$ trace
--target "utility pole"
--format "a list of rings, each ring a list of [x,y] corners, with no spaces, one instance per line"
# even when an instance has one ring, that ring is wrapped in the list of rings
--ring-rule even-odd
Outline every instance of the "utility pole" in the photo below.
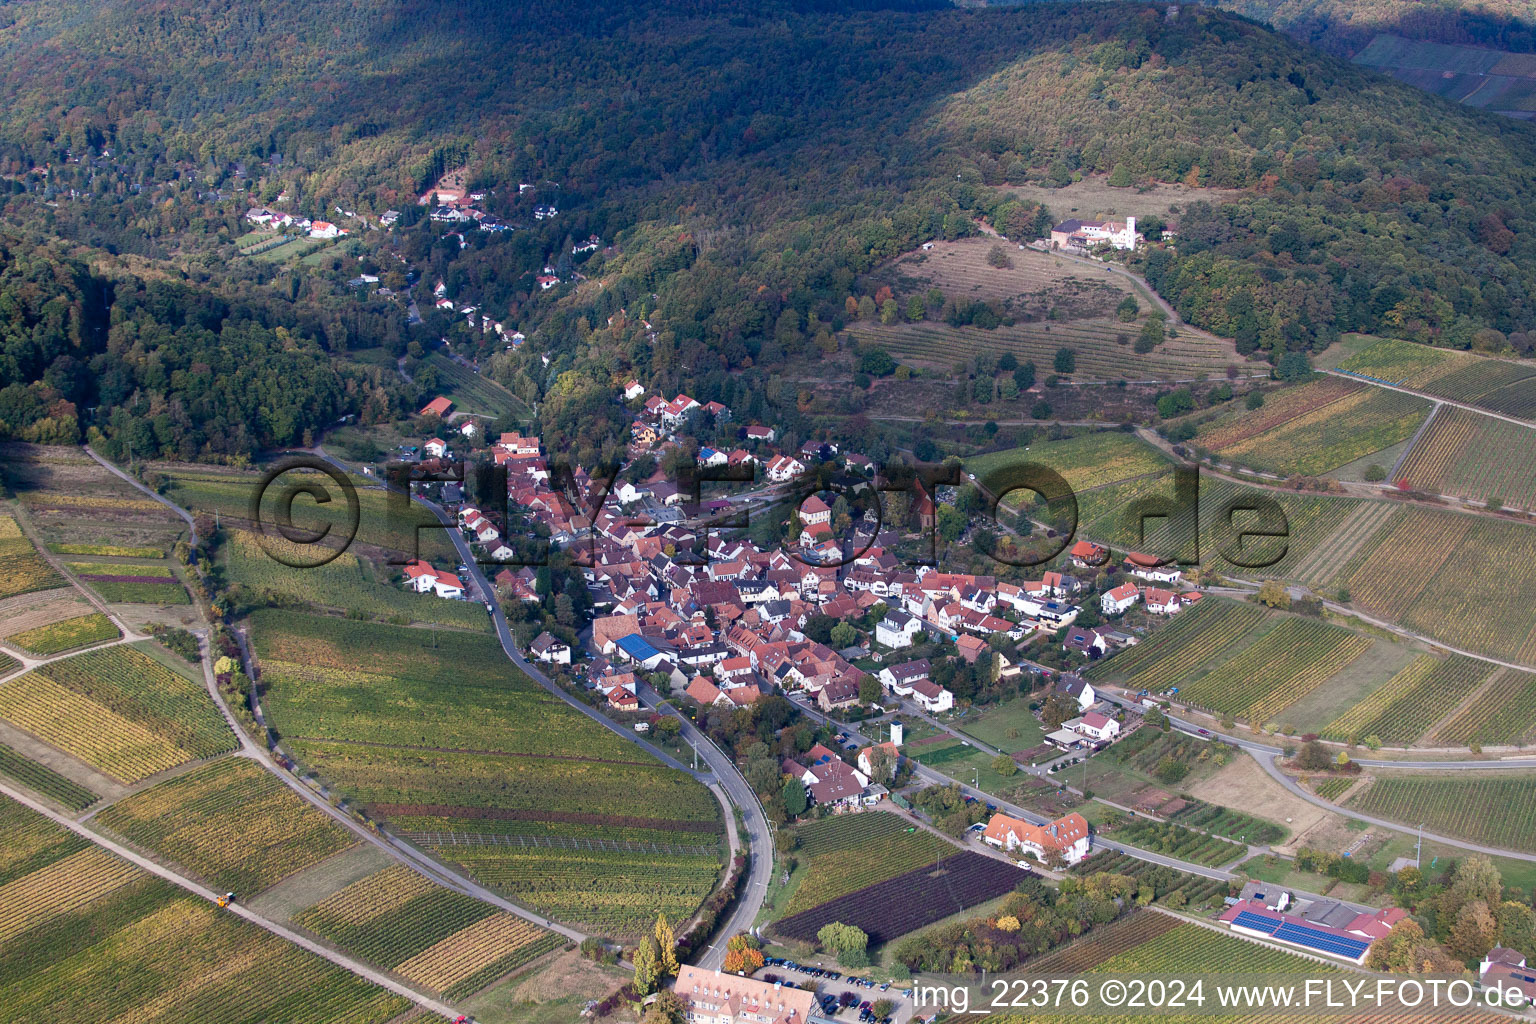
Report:
[[[1417,870],[1420,867],[1421,863],[1423,830],[1424,822],[1420,822],[1418,829],[1418,838],[1416,844],[1416,849],[1415,866]]]

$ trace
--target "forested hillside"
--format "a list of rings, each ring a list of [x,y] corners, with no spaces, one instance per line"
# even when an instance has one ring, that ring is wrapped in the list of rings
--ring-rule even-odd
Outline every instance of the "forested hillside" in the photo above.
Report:
[[[1004,185],[1063,185],[1085,173],[1236,189],[1220,207],[1196,202],[1182,212],[1174,245],[1151,247],[1142,268],[1188,319],[1270,359],[1323,347],[1342,330],[1365,330],[1455,347],[1530,348],[1536,303],[1536,129],[1456,108],[1222,11],[1188,6],[1170,19],[1163,4],[1045,4],[963,11],[935,4],[597,2],[569,9],[399,0],[369,6],[38,0],[0,7],[0,170],[11,177],[6,218],[87,246],[169,262],[215,302],[257,302],[272,332],[274,305],[300,298],[312,354],[383,345],[393,357],[463,327],[439,323],[408,333],[382,309],[314,270],[267,270],[233,257],[243,209],[285,193],[294,212],[404,210],[400,229],[368,235],[379,264],[395,259],[529,333],[532,344],[498,359],[493,371],[524,398],[542,402],[543,427],[587,455],[614,446],[627,422],[608,398],[617,375],[641,371],[655,384],[794,418],[797,396],[770,371],[818,357],[857,309],[857,275],[929,238],[969,235],[981,219],[1019,241],[1036,236],[1052,216]],[[414,199],[445,170],[462,165],[516,231],[456,240],[422,218]],[[339,368],[334,386],[323,382],[260,432],[281,442],[364,404]],[[533,280],[548,261],[570,269],[569,242],[592,233],[617,244],[577,265],[589,283],[542,293]],[[221,333],[204,321],[170,328],[188,346],[208,345]],[[534,223],[520,185],[561,210],[558,219]],[[32,383],[36,368],[20,366],[0,383]]]
[[[1536,51],[1536,11],[1528,0],[1219,0],[1220,6],[1270,24],[1329,52],[1351,56],[1382,31],[1424,41],[1478,46],[1527,53]]]

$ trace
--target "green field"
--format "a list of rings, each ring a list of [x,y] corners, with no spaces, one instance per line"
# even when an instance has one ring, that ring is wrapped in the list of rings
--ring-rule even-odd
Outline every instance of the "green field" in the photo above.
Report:
[[[1410,438],[1429,414],[1430,403],[1410,395],[1363,385],[1335,388],[1333,378],[1299,386],[1294,402],[1283,392],[1272,395],[1261,409],[1243,412],[1202,431],[1195,443],[1219,453],[1221,459],[1284,476],[1319,476]]]
[[[1480,654],[1536,666],[1536,602],[1523,574],[1510,575],[1510,567],[1531,564],[1536,557],[1536,527],[1514,522],[1418,508],[1404,508],[1375,533],[1341,569],[1335,580],[1361,609],[1443,642]]]
[[[1432,424],[1407,455],[1395,475],[1413,489],[1484,501],[1496,500],[1504,506],[1527,510],[1536,508],[1536,430],[1455,407],[1442,407]]]
[[[285,1024],[383,1024],[401,1017],[411,1004],[234,915],[151,876],[10,801],[0,799],[0,821],[7,840],[0,851],[0,1003],[6,1020],[88,1024],[130,1020],[144,1024],[179,1024],[186,1021],[281,1021]]]
[[[1341,361],[1338,368],[1364,378],[1395,385],[1527,420],[1536,418],[1536,364],[1488,358],[1464,352],[1455,352],[1393,339],[1383,339]]]
[[[1246,846],[1187,828],[1171,822],[1160,822],[1137,816],[1128,817],[1110,829],[1100,828],[1101,832],[1118,842],[1141,849],[1164,854],[1186,861],[1212,867],[1232,861],[1246,852]]]
[[[1403,823],[1410,829],[1421,820],[1427,830],[1496,847],[1536,852],[1536,778],[1514,775],[1463,777],[1399,777],[1379,778],[1349,799],[1348,808]]]
[[[1494,665],[1458,655],[1442,660],[1423,654],[1394,676],[1384,685],[1324,729],[1321,735],[1332,740],[1357,740],[1374,736],[1387,745],[1406,745],[1420,737],[1451,708],[1455,707],[1493,672]]]
[[[830,817],[796,828],[802,860],[800,882],[782,910],[782,917],[795,914],[940,859],[957,851],[954,845],[917,826],[903,818],[883,811]]]
[[[92,613],[86,615],[63,620],[14,634],[7,638],[8,642],[31,654],[46,656],[115,639],[121,635],[116,626],[104,614]]]
[[[1079,494],[1092,489],[1167,470],[1170,464],[1166,457],[1134,436],[1116,431],[1102,431],[1056,441],[1037,442],[1027,447],[976,456],[965,460],[965,469],[985,482],[989,474],[1004,467],[1032,463],[1045,466],[1061,474],[1073,490]],[[1034,500],[1031,494],[1016,491],[1007,505]]]
[[[0,599],[65,586],[66,580],[42,558],[11,516],[0,512]]]
[[[1029,702],[1023,698],[971,710],[957,725],[961,731],[1003,752],[1014,753],[1032,748],[1043,741],[1044,731],[1040,722],[1029,709]]]
[[[381,548],[406,558],[416,555],[436,561],[455,559],[453,546],[431,513],[417,504],[401,505],[399,496],[392,497],[364,482],[358,485],[359,516],[356,542]],[[262,480],[259,474],[176,470],[169,473],[171,487],[168,496],[183,507],[235,520],[239,524],[249,523],[250,501]],[[328,527],[338,537],[349,524],[349,514],[339,486],[328,477],[293,470],[266,491],[261,510],[269,531],[274,532],[277,499],[288,484],[319,484],[332,499],[321,505],[300,494],[293,503],[292,517],[296,528],[312,534]]]
[[[526,422],[530,417],[530,411],[520,399],[501,385],[461,365],[439,352],[435,352],[428,357],[426,364],[437,372],[442,393],[455,402],[454,411],[502,421],[504,427],[512,420]]]
[[[437,886],[410,868],[397,864],[365,877],[295,915],[294,922],[326,938],[349,951],[428,988],[454,996],[468,994],[565,942],[560,936],[468,896]]]
[[[1158,691],[1185,681],[1195,670],[1229,653],[1232,644],[1259,625],[1267,614],[1263,608],[1208,596],[1197,605],[1174,616],[1173,621],[1138,644],[1092,666],[1087,672],[1092,679],[1122,680],[1128,688]]]
[[[98,798],[96,794],[48,768],[28,759],[7,745],[0,744],[0,774],[16,781],[38,793],[50,798],[71,811],[80,811],[96,802]]]
[[[1374,642],[1369,638],[1316,620],[1288,617],[1281,621],[1250,646],[1209,673],[1182,686],[1177,699],[1190,705],[1263,723],[1307,695],[1368,650]]]
[[[124,782],[132,782],[196,758],[211,757],[234,748],[235,739],[203,687],[127,645],[119,645],[48,663],[0,688],[0,717]]]
[[[1434,737],[1436,742],[1491,745],[1517,743],[1526,744],[1536,740],[1536,675],[1504,668],[1493,678],[1487,690],[1469,705],[1436,730]]]
[[[404,590],[399,581],[402,567],[371,562],[348,550],[323,566],[296,569],[290,562],[304,565],[307,551],[275,534],[261,540],[246,530],[229,530],[222,556],[230,581],[262,589],[299,601],[304,601],[390,621],[432,623],[478,630],[489,629],[489,620],[481,604],[474,602],[449,600]],[[292,556],[287,563],[273,558],[272,551]]]
[[[265,686],[267,717],[300,759],[339,792],[521,902],[612,935],[633,934],[664,907],[673,918],[688,916],[708,892],[721,865],[719,805],[704,787],[576,712],[515,670],[490,635],[455,633],[435,640],[429,631],[263,610],[252,617],[252,630]],[[649,864],[659,856],[678,867],[679,888],[663,893]],[[482,837],[474,848],[420,836],[449,833]],[[653,844],[664,853],[643,853],[637,844]]]
[[[356,843],[355,837],[253,760],[229,757],[202,766],[119,801],[98,815],[99,824],[191,871],[214,887],[248,897]]]

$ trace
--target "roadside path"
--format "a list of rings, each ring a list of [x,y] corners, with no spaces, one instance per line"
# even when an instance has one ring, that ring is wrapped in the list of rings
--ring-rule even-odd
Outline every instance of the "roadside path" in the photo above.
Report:
[[[1389,383],[1367,376],[1347,371],[1335,369],[1325,369],[1320,372],[1346,379],[1365,383],[1375,387],[1407,394],[1435,403],[1449,405],[1488,417],[1500,420],[1536,431],[1536,425],[1531,422],[1496,412],[1471,404],[1453,400],[1421,391]]]
[[[88,445],[82,445],[84,451],[94,460],[108,471],[174,512],[185,521],[189,528],[191,546],[196,547],[198,541],[194,518],[188,510],[182,508],[125,472],[98,454]]]
[[[721,940],[706,949],[697,965],[712,969],[724,962],[724,939],[751,926],[765,900],[773,859],[772,837],[762,807],[732,760],[685,718],[669,708],[662,709],[662,698],[642,683],[638,697],[648,707],[673,716],[681,725],[680,735],[696,749],[711,771],[696,771],[580,701],[521,654],[484,570],[452,517],[439,505],[413,494],[413,499],[432,513],[443,524],[482,599],[491,606],[488,612],[504,654],[518,669],[580,713],[656,757],[659,761],[708,785],[718,785],[745,823],[748,876],[741,883],[741,892],[728,919],[716,926]],[[315,453],[343,472],[352,473],[351,467],[316,447]],[[742,851],[734,823],[727,822],[728,834],[738,840],[732,843],[732,854]]]
[[[327,947],[252,911],[237,902],[231,902],[225,910],[370,982],[450,1020],[461,1015],[458,1010],[424,993],[408,987],[385,974],[349,956]],[[1,793],[98,846],[128,861],[147,873],[154,875],[212,903],[222,895],[133,851],[50,809],[0,781]]]

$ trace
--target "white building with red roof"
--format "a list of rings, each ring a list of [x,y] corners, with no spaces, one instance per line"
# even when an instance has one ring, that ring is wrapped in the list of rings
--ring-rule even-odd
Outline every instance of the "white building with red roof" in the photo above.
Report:
[[[1092,844],[1087,820],[1080,814],[1074,812],[1045,825],[1038,825],[1000,813],[994,814],[981,836],[985,842],[1009,852],[1020,851],[1048,864],[1055,855],[1059,855],[1065,864],[1074,865],[1087,857]]]
[[[1137,602],[1141,596],[1139,591],[1135,584],[1127,582],[1110,590],[1101,596],[1101,609],[1104,615],[1116,615],[1122,613]]]
[[[1174,615],[1184,607],[1184,603],[1175,592],[1166,589],[1150,587],[1144,591],[1143,596],[1147,609],[1152,613]]]
[[[406,564],[404,574],[407,585],[418,593],[433,593],[442,598],[462,598],[465,593],[465,587],[459,577],[453,574],[437,570],[424,560],[418,560]]]
[[[1099,741],[1111,740],[1121,732],[1120,723],[1113,719],[1099,712],[1088,712],[1075,722],[1075,731]]]
[[[789,985],[733,975],[684,964],[679,971],[672,990],[686,1008],[685,1019],[690,1024],[809,1024],[813,1013],[819,1015],[815,992]]]

